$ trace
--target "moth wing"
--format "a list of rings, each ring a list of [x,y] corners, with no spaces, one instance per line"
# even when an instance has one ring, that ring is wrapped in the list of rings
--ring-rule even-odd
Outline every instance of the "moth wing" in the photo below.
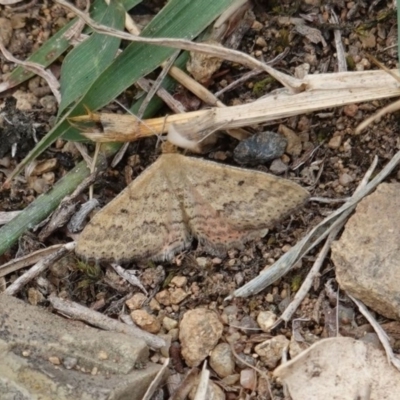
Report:
[[[263,236],[268,228],[272,227],[275,223],[303,204],[309,197],[308,191],[292,181],[280,178],[266,173],[223,165],[208,161],[184,157],[180,180],[186,180],[184,195],[184,208],[188,214],[188,224],[193,234],[201,242],[206,245],[207,250],[214,249],[218,253],[224,252],[228,247],[241,247],[243,242]]]
[[[76,248],[76,253],[83,258],[107,261],[125,262],[144,259],[165,260],[171,259],[175,253],[188,247],[191,242],[191,237],[183,219],[181,206],[170,185],[163,170],[163,160],[161,156],[156,162],[147,169],[117,196],[92,218],[79,237]]]

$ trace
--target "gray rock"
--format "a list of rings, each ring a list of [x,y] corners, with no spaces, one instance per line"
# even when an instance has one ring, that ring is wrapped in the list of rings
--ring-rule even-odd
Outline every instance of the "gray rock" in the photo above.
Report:
[[[147,363],[149,351],[143,340],[119,333],[100,331],[76,321],[67,320],[36,307],[27,304],[13,297],[3,294],[0,297],[0,398],[5,400],[18,398],[23,399],[47,399],[70,400],[83,399],[88,400],[117,399],[141,399],[160,368],[157,364]]]
[[[235,161],[241,164],[259,164],[268,162],[280,157],[284,153],[287,143],[286,139],[283,135],[273,132],[268,131],[257,133],[247,139],[240,142],[235,149],[233,154]]]
[[[364,199],[358,204],[355,214],[350,218],[340,239],[332,244],[332,259],[336,268],[336,276],[341,288],[379,313],[391,319],[400,319],[400,298],[399,294],[400,266],[400,183],[382,183],[375,192]]]

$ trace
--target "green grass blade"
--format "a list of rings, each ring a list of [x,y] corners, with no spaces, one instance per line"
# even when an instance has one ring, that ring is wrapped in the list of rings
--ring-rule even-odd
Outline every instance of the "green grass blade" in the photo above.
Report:
[[[172,54],[176,50],[157,46],[151,46],[141,43],[131,43],[98,78],[92,85],[79,103],[72,108],[69,113],[65,114],[54,128],[44,136],[38,144],[18,166],[14,172],[13,176],[20,172],[25,165],[34,159],[56,140],[62,136],[70,140],[79,140],[83,139],[77,130],[70,125],[66,119],[67,117],[85,114],[85,106],[93,111],[109,103],[138,79],[152,71]],[[170,0],[167,4],[145,29],[143,33],[150,37],[161,37],[192,38],[196,36],[203,30],[231,4],[231,0],[220,0],[216,2],[212,0],[193,1],[189,0]]]
[[[64,34],[78,21],[77,17],[67,24],[48,40],[33,54],[26,60],[28,61],[38,63],[45,67],[47,67],[60,57],[70,46],[70,44],[68,40],[64,38]],[[3,82],[1,86],[4,91],[20,84],[34,76],[34,73],[30,72],[20,66],[15,68],[6,81]],[[107,8],[107,4],[102,0],[95,0],[92,6],[90,14],[93,19],[99,22]],[[143,0],[123,0],[122,3],[125,9],[129,10],[141,2]]]
[[[64,110],[86,92],[95,79],[108,67],[117,54],[121,39],[97,33],[93,33],[89,38],[79,45],[74,48],[66,57],[62,65],[61,74],[61,95],[62,100],[57,114],[61,115]],[[102,24],[108,26],[118,29],[123,29],[125,20],[125,10],[118,1],[112,1],[106,11],[101,21]]]

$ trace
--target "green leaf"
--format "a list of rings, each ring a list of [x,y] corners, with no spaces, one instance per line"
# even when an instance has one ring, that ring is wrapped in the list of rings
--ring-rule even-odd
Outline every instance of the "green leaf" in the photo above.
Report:
[[[90,37],[71,51],[66,57],[62,65],[61,74],[61,95],[62,100],[57,114],[61,115],[64,110],[84,93],[101,73],[108,67],[116,55],[120,44],[120,39],[110,36],[97,33],[93,33]],[[110,4],[101,20],[101,24],[118,29],[123,29],[125,20],[125,10],[119,2],[114,0]]]

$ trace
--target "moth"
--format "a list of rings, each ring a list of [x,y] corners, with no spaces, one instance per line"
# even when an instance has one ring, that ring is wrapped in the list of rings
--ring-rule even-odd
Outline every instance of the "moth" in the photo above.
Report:
[[[264,236],[269,228],[307,201],[309,197],[308,191],[292,181],[262,172],[225,165],[203,159],[189,157],[176,153],[166,153],[161,156],[113,200],[94,216],[82,232],[77,242],[76,253],[83,258],[88,260],[125,262],[146,260],[169,261],[179,252],[189,248],[194,238],[206,253],[223,257],[230,248],[243,248],[244,243]]]

